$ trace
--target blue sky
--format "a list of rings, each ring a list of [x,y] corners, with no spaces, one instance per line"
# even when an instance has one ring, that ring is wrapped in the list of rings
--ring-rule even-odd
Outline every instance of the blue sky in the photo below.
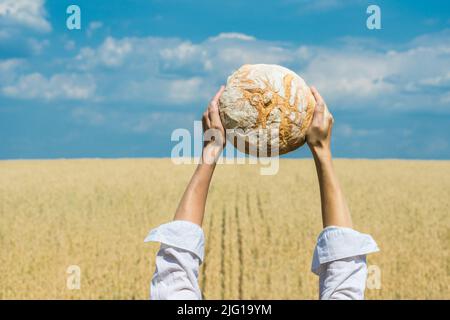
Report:
[[[325,98],[336,119],[333,137],[333,153],[340,157],[377,158],[450,159],[450,3],[442,1],[283,0],[275,1],[184,1],[162,0],[154,1],[0,0],[0,158],[143,157],[169,156],[174,144],[169,137],[175,128],[193,129],[193,121],[199,117],[209,98],[230,73],[244,63],[272,63],[284,65],[300,74],[308,83],[316,86]],[[68,30],[66,26],[66,7],[75,3],[81,8],[82,30]],[[376,4],[381,8],[382,30],[366,29],[366,9],[369,4]],[[300,158],[309,154],[306,147],[287,155]]]

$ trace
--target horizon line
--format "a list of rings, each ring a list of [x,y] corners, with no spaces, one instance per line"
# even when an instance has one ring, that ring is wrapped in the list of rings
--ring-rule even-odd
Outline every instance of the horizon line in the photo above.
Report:
[[[167,156],[155,156],[151,157],[139,156],[134,157],[67,157],[39,158],[0,158],[0,162],[15,161],[46,161],[77,160],[134,160],[132,159],[141,160],[150,160],[155,159],[168,160],[172,160],[172,158]],[[338,160],[358,160],[387,161],[442,161],[440,162],[450,161],[450,159],[444,158],[440,159],[432,158],[393,158],[389,157],[383,158],[376,158],[354,157],[345,157],[333,156],[333,159]],[[312,156],[306,156],[304,157],[279,157],[279,160],[312,160]],[[192,160],[192,164],[198,164],[194,161],[199,157],[177,157],[173,159],[179,159]],[[247,156],[245,157],[239,157],[239,159],[245,158],[246,159],[251,159]],[[238,166],[242,163],[237,163]]]

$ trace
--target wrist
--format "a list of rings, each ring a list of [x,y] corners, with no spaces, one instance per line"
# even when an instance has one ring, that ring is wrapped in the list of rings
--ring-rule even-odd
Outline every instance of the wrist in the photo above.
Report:
[[[197,165],[197,167],[196,171],[203,177],[211,177],[213,174],[214,173],[216,164],[215,163],[211,164],[208,164],[202,161],[202,162]]]
[[[325,162],[329,162],[332,160],[332,156],[331,151],[329,147],[322,147],[324,146],[316,147],[318,146],[314,147],[314,146],[310,148],[314,158],[316,162],[322,163]]]
[[[196,170],[195,171],[195,177],[196,175],[198,181],[202,183],[209,183],[214,173],[215,169],[215,163],[209,164],[206,163],[202,160],[197,166]]]
[[[203,147],[202,152],[201,164],[214,165],[214,167],[216,163],[222,152],[223,148],[222,146],[212,143],[208,143]]]

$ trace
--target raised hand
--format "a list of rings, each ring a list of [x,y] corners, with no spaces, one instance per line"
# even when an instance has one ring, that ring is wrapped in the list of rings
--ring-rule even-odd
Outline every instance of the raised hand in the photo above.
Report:
[[[330,152],[331,137],[331,133],[334,120],[332,115],[329,111],[325,102],[315,87],[311,87],[311,91],[316,101],[316,104],[313,116],[312,122],[307,132],[306,136],[307,142],[313,154],[326,152]]]
[[[218,104],[220,96],[224,90],[224,86],[222,85],[211,101],[203,114],[202,120],[204,137],[204,143],[203,150],[202,161],[208,164],[212,164],[216,161],[222,150],[226,142],[225,130],[222,124],[219,113]]]

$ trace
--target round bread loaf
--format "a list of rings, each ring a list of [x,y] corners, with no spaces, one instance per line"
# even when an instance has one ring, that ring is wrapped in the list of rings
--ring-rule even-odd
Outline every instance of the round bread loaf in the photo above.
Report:
[[[227,137],[239,151],[256,156],[269,156],[278,154],[284,154],[296,149],[305,143],[305,134],[311,122],[315,104],[315,100],[309,88],[301,77],[289,69],[276,65],[257,64],[253,65],[245,64],[229,76],[226,87],[219,100],[219,109],[222,122],[227,132]]]

